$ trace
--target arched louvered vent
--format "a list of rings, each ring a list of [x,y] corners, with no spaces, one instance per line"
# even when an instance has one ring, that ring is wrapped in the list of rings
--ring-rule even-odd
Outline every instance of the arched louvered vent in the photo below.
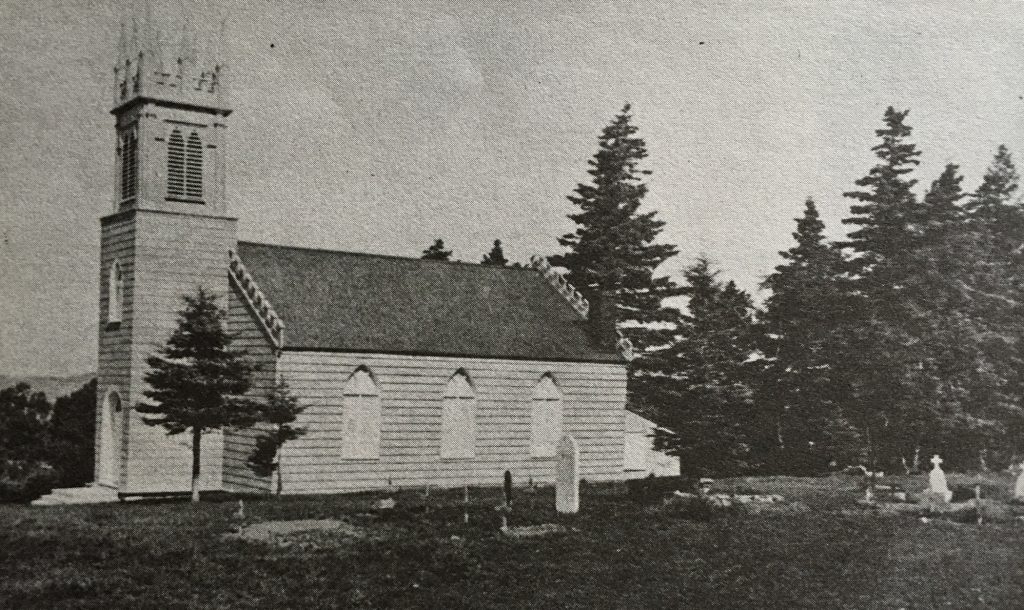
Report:
[[[181,133],[178,129],[174,129],[171,134],[168,140],[167,196],[171,198],[185,198],[185,144],[184,139]]]
[[[203,196],[203,186],[202,182],[203,166],[203,152],[201,139],[196,132],[192,132],[189,137],[187,146],[186,155],[185,189],[187,198],[192,199],[201,200]]]
[[[125,131],[122,136],[120,144],[121,178],[121,191],[120,196],[122,201],[135,198],[137,189],[137,153],[138,145],[136,132],[134,127]]]

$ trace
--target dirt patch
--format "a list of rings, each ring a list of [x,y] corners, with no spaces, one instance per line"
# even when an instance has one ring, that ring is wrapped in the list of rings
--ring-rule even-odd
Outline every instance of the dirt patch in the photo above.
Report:
[[[242,527],[239,531],[223,535],[227,539],[235,539],[249,542],[271,544],[284,547],[292,546],[309,547],[335,546],[339,544],[366,539],[370,535],[366,529],[341,520],[331,519],[309,519],[305,520],[269,521],[252,524]]]

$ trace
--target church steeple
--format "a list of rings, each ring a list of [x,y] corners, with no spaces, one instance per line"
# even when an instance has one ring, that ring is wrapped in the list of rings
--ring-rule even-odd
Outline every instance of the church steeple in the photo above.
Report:
[[[117,118],[117,179],[113,210],[146,209],[204,215],[225,215],[227,210],[224,194],[224,134],[227,116],[231,113],[227,93],[227,71],[219,52],[224,29],[215,12],[201,2],[180,5],[181,15],[154,14],[153,6],[146,0],[143,10],[121,24],[114,75],[112,114]]]

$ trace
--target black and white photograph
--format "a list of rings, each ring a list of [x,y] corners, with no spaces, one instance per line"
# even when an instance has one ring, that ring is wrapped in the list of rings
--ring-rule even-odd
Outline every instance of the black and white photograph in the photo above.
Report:
[[[1024,608],[1024,61],[1024,1],[596,0],[0,0],[0,608],[674,608],[857,609]]]

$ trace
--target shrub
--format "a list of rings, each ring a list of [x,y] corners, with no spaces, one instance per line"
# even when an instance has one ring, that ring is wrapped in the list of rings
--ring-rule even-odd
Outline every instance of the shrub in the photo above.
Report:
[[[0,464],[0,502],[27,503],[51,491],[57,483],[59,476],[56,470],[48,464],[39,461],[17,460],[8,460]]]
[[[675,491],[690,491],[689,487],[684,483],[680,477],[655,477],[651,474],[648,478],[632,479],[627,481],[627,488],[629,496],[633,501],[643,505],[649,505],[659,502],[667,495]]]
[[[665,498],[660,509],[663,513],[694,521],[709,521],[719,515],[731,509],[729,508],[713,506],[706,498],[693,494],[677,495],[673,494]]]

